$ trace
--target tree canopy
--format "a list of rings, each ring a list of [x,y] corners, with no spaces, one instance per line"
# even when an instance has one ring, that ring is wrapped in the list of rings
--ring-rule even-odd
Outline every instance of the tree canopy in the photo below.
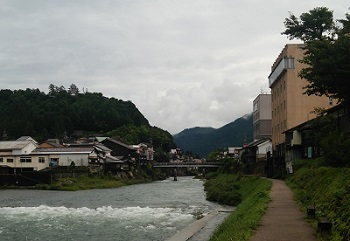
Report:
[[[324,95],[342,101],[350,102],[350,14],[345,14],[346,18],[334,21],[333,16],[333,12],[324,7],[317,7],[307,13],[303,13],[299,18],[292,14],[284,22],[286,29],[282,34],[287,35],[289,39],[299,39],[305,42],[305,51],[304,57],[300,62],[306,64],[307,67],[303,68],[299,74],[300,77],[306,79],[309,83],[306,87],[306,94],[310,95],[314,94],[319,96]]]
[[[50,84],[48,95],[38,89],[14,90],[0,90],[0,130],[6,133],[8,139],[13,139],[23,135],[29,135],[40,141],[49,138],[63,138],[66,132],[70,137],[76,130],[95,133],[105,133],[114,129],[119,128],[125,125],[134,125],[136,126],[149,125],[148,121],[136,107],[132,102],[111,98],[104,97],[101,93],[79,93],[76,86],[75,92],[66,91],[63,86],[59,87]]]

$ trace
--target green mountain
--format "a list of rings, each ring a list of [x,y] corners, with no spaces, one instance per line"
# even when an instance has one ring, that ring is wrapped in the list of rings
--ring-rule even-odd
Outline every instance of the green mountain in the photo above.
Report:
[[[185,151],[189,151],[195,154],[199,154],[200,156],[205,158],[211,152],[221,147],[225,148],[230,147],[239,147],[246,143],[253,141],[253,124],[252,113],[239,118],[232,122],[222,127],[217,129],[208,127],[197,127],[183,130],[183,131],[173,136],[174,141],[178,147]]]
[[[131,101],[125,101],[113,98],[108,98],[99,93],[80,93],[67,91],[62,87],[52,89],[47,95],[38,89],[14,90],[0,90],[0,130],[2,135],[2,139],[14,139],[24,135],[32,136],[39,141],[49,138],[62,138],[66,136],[71,136],[75,133],[87,132],[92,133],[104,133],[126,125],[140,126],[144,125],[149,127],[149,122],[136,107]]]

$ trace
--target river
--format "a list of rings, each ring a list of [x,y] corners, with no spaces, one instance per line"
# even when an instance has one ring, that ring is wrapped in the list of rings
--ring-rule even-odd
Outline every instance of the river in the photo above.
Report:
[[[196,216],[201,213],[205,214],[218,207],[215,203],[206,201],[202,181],[188,177],[178,177],[178,182],[168,179],[163,181],[134,185],[111,189],[82,190],[73,192],[37,190],[0,190],[0,240],[22,241],[41,240],[45,241],[68,240],[76,241],[87,240],[142,241],[163,241],[196,220]]]

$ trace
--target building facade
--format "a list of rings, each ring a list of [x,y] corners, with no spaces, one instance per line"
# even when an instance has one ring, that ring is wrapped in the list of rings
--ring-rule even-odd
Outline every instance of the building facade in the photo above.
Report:
[[[259,94],[255,99],[253,102],[253,138],[254,140],[258,140],[262,138],[271,138],[272,134],[272,128],[271,124],[272,120],[271,103],[271,94]]]
[[[269,86],[271,90],[272,132],[272,147],[278,156],[284,156],[284,148],[285,138],[284,131],[294,127],[304,122],[314,118],[317,116],[313,112],[315,108],[323,108],[328,109],[333,104],[328,97],[324,96],[319,97],[314,95],[309,96],[304,94],[308,81],[299,77],[299,72],[307,66],[299,62],[303,57],[303,44],[287,44],[281,52],[274,63],[271,68],[271,72],[269,76]]]

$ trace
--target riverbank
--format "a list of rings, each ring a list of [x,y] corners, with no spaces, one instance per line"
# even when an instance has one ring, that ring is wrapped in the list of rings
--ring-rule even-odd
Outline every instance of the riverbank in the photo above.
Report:
[[[330,241],[346,240],[350,240],[350,228],[349,224],[350,210],[350,181],[349,177],[350,173],[350,168],[338,168],[321,166],[317,160],[304,160],[297,163],[294,173],[288,177],[287,182],[292,189],[304,213],[306,214],[306,206],[311,205],[315,206],[315,218],[307,219],[316,231],[317,229],[317,219],[320,217],[327,217],[332,224],[332,228],[330,232],[320,233],[322,232],[317,232],[317,237],[322,240],[332,240]]]
[[[83,190],[94,189],[115,188],[128,185],[144,183],[151,182],[146,179],[132,178],[128,178],[120,179],[113,176],[95,175],[97,176],[87,176],[71,177],[61,178],[57,179],[54,183],[50,184],[39,184],[32,188],[38,189],[49,190],[72,191]]]
[[[237,206],[235,211],[222,222],[211,236],[210,241],[216,241],[231,240],[240,241],[247,240],[247,238],[251,236],[254,230],[259,224],[260,220],[266,209],[266,204],[269,200],[269,191],[272,185],[270,180],[252,176],[237,176],[236,183],[232,183],[232,185],[239,185],[239,190],[238,190],[242,197],[242,202]]]
[[[86,168],[77,168],[73,171],[69,169],[55,169],[44,172],[34,172],[29,174],[37,174],[33,176],[25,173],[0,176],[4,179],[0,189],[36,189],[49,190],[72,191],[92,189],[117,188],[118,187],[135,184],[146,183],[153,181],[163,180],[167,178],[166,174],[154,171],[147,168],[139,169],[132,171],[123,171],[112,174],[96,173],[92,173]]]

